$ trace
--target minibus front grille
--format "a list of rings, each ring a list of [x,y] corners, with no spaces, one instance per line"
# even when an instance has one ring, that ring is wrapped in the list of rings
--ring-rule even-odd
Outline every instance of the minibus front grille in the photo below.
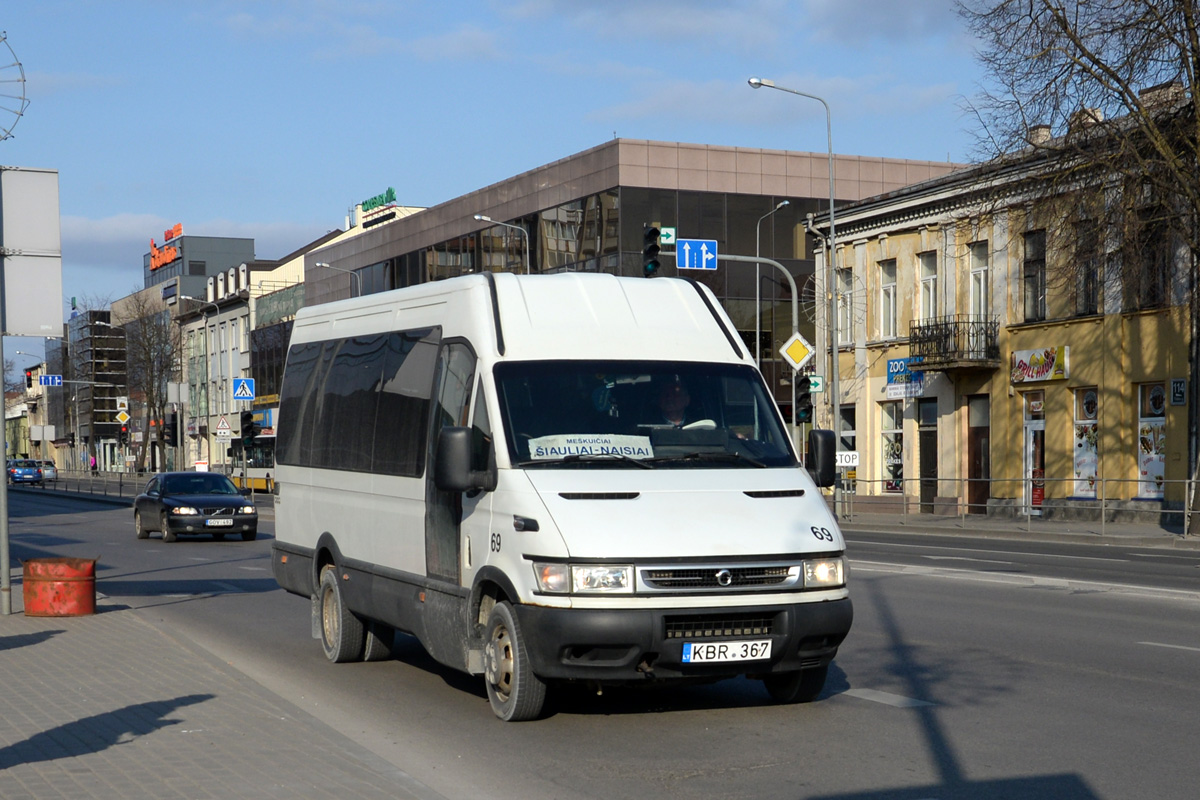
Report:
[[[797,586],[800,581],[800,570],[797,564],[754,564],[731,566],[679,566],[645,567],[640,570],[640,590],[651,592],[712,592],[779,589]]]
[[[777,615],[765,616],[758,614],[731,614],[715,616],[664,616],[664,635],[666,639],[687,639],[691,640],[770,635],[776,632]]]

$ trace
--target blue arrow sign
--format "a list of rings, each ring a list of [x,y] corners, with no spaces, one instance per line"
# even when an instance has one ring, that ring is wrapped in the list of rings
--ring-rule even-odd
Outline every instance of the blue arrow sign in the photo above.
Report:
[[[254,379],[240,378],[242,379],[234,379],[233,384],[233,399],[238,400],[255,400],[255,383]]]
[[[62,375],[39,375],[39,386],[54,386],[61,387],[63,384],[63,379]]]
[[[676,245],[677,269],[692,269],[715,270],[717,266],[717,240],[678,239]]]

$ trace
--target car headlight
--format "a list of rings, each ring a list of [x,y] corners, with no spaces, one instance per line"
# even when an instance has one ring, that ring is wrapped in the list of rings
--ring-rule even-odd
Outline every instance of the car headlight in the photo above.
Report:
[[[198,516],[200,512],[195,507],[182,506],[179,506],[171,508],[171,513],[183,516]]]
[[[633,593],[633,567],[628,565],[617,566],[605,565],[570,565],[558,563],[537,563],[534,567],[539,590],[546,593],[561,594],[600,594]]]
[[[243,514],[243,515],[256,514],[256,507],[252,505],[248,505],[237,509],[236,513]]]
[[[833,558],[806,560],[802,562],[804,581],[804,588],[831,588],[845,585],[845,567],[843,558]]]

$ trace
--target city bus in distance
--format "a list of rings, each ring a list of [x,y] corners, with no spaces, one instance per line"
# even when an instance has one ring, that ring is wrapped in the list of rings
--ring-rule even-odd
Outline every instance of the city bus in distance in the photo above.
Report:
[[[810,437],[810,465],[803,469],[774,400],[732,323],[708,288],[690,280],[621,278],[604,274],[515,275],[483,273],[301,309],[297,312],[283,377],[276,434],[276,538],[272,546],[272,572],[283,589],[310,599],[313,632],[331,662],[387,658],[396,632],[414,635],[436,661],[483,678],[492,709],[504,721],[539,717],[548,687],[571,681],[595,686],[717,680],[743,674],[759,680],[779,703],[814,700],[852,621],[843,538],[819,487],[833,485],[834,434],[816,430]]]

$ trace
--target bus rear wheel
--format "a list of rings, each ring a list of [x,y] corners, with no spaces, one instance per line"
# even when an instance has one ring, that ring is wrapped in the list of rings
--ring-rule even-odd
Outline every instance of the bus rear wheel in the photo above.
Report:
[[[342,597],[337,577],[337,570],[330,564],[322,570],[320,586],[321,639],[324,652],[328,660],[334,663],[341,663],[358,660],[362,655],[365,643],[365,631],[362,621],[347,608]]]

